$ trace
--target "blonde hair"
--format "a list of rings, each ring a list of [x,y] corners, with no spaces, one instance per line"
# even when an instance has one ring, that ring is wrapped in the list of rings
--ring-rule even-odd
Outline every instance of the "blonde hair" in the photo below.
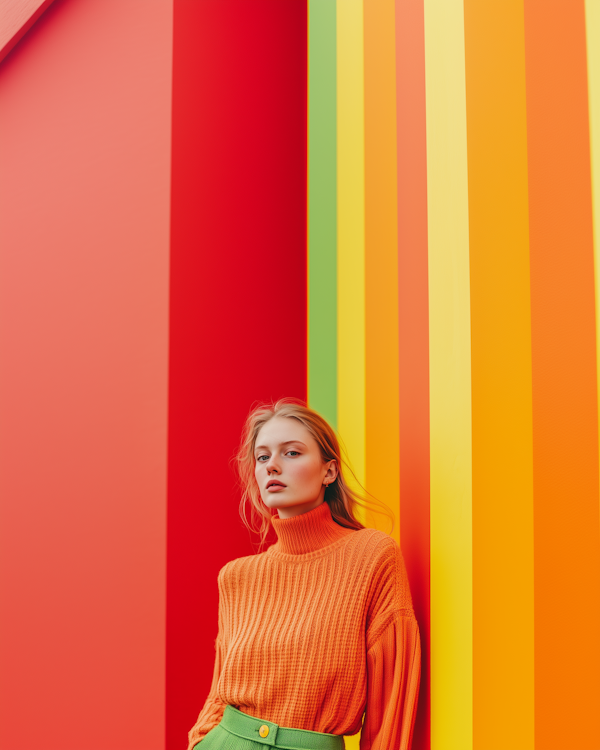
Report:
[[[263,545],[270,528],[275,510],[267,507],[262,500],[255,476],[255,446],[258,433],[263,426],[274,417],[291,418],[297,420],[308,430],[319,446],[324,463],[333,459],[337,462],[338,472],[336,479],[327,487],[325,498],[335,522],[344,527],[358,530],[366,527],[355,517],[355,510],[357,506],[386,515],[394,523],[394,516],[387,507],[367,493],[357,480],[348,463],[334,430],[324,418],[298,399],[283,398],[273,403],[257,405],[251,410],[244,425],[240,447],[235,458],[241,486],[240,514],[245,525],[250,531],[259,534],[259,548]],[[349,485],[344,476],[344,471],[352,475],[358,491]],[[250,523],[247,518],[247,509],[250,509]]]

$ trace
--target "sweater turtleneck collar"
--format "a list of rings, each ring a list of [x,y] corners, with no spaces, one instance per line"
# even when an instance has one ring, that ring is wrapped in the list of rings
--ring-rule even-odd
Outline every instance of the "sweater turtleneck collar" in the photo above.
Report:
[[[319,506],[308,512],[286,519],[282,519],[277,516],[273,516],[272,521],[278,540],[276,546],[278,551],[287,554],[304,554],[315,551],[330,545],[347,535],[353,533],[352,529],[342,527],[333,520],[328,502],[323,501]]]

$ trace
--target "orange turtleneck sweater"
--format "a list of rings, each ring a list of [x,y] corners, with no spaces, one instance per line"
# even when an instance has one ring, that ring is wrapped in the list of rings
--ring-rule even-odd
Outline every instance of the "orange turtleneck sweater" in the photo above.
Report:
[[[391,536],[374,529],[349,530],[334,522],[327,502],[308,512],[288,519],[272,518],[278,541],[263,553],[232,560],[219,571],[219,626],[211,690],[194,726],[189,733],[190,750],[219,722],[228,703],[245,713],[287,727],[348,736],[361,731],[360,750],[409,750],[411,741],[420,678],[420,640],[401,551]]]

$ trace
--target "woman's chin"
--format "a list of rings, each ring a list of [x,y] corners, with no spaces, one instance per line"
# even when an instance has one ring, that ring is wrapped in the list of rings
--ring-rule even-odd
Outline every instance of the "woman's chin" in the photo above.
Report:
[[[266,506],[271,509],[276,510],[281,509],[294,508],[299,505],[302,505],[302,502],[297,501],[292,498],[284,498],[272,496],[265,499],[264,501]]]
[[[282,512],[286,517],[290,517],[308,512],[316,507],[319,503],[314,500],[304,501],[295,500],[290,498],[284,501],[281,499],[268,499],[265,503],[270,509],[280,511],[279,515],[282,517]]]
[[[285,500],[280,498],[274,497],[269,497],[264,500],[265,505],[272,509],[283,508],[295,505],[294,500]]]

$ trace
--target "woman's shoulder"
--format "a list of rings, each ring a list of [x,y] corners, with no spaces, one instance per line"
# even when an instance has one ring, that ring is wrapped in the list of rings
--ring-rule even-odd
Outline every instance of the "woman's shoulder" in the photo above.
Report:
[[[218,576],[219,585],[227,584],[238,579],[241,574],[249,570],[252,570],[259,566],[264,558],[265,552],[261,553],[235,558],[224,564],[219,571]]]
[[[369,611],[368,622],[372,623],[375,619],[384,623],[386,618],[395,616],[399,613],[412,614],[412,602],[406,570],[400,546],[396,540],[387,533],[373,529],[364,529],[359,532],[364,538],[364,566],[368,580],[369,590]]]
[[[364,528],[357,531],[353,536],[353,545],[357,554],[361,556],[365,562],[370,562],[375,565],[388,565],[393,566],[398,558],[401,554],[400,548],[395,539],[388,534],[377,529],[368,528]]]

